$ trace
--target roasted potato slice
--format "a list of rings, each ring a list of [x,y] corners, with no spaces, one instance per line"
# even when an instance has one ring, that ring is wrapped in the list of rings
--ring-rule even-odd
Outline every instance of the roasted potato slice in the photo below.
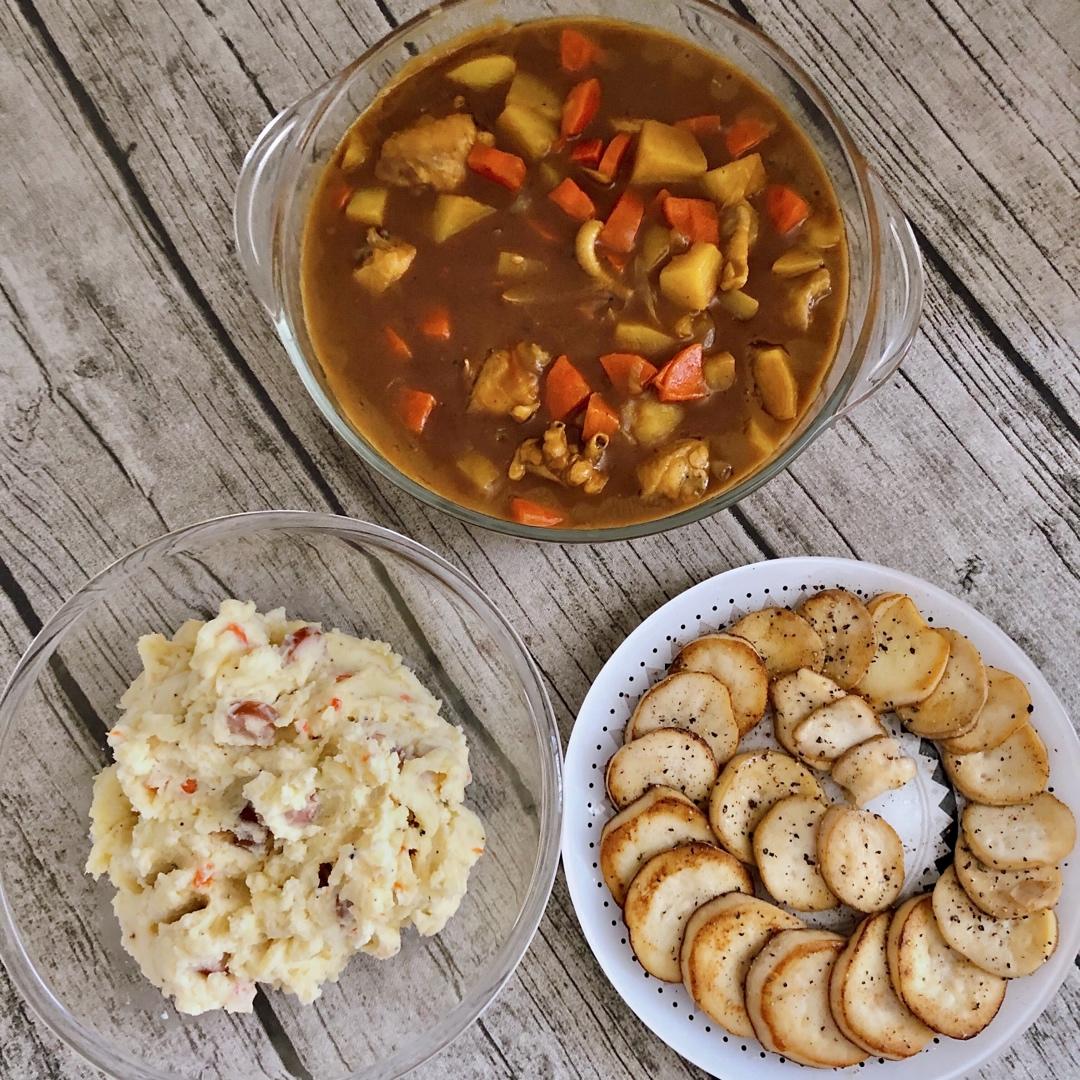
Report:
[[[695,671],[680,671],[661,680],[642,696],[625,730],[625,739],[627,743],[651,731],[667,728],[680,728],[692,732],[707,742],[718,764],[723,765],[736,751],[739,738],[739,730],[735,720],[727,687],[711,674]]]
[[[886,592],[877,594],[867,602],[866,607],[872,616],[876,615],[877,611],[883,608],[894,601],[903,598],[906,594],[891,592]]]
[[[988,867],[1001,870],[1014,870],[1055,865],[1065,859],[1075,845],[1077,833],[1075,819],[1069,807],[1047,791],[1036,795],[1028,802],[999,807],[969,802],[961,814],[962,831],[972,854]]]
[[[913,601],[905,595],[883,597],[871,610],[875,632],[875,652],[867,672],[854,687],[878,712],[904,705],[917,704],[932,693],[942,676],[949,657],[949,641],[926,623]]]
[[[764,661],[753,646],[743,638],[719,633],[704,636],[686,644],[673,661],[670,668],[673,673],[685,670],[699,671],[711,674],[724,684],[729,692],[733,713],[741,735],[745,734],[760,721],[766,709],[769,677]]]
[[[822,789],[810,770],[790,756],[778,750],[766,749],[737,755],[724,767],[710,797],[709,820],[715,834],[726,849],[744,862],[752,863],[754,858],[751,836],[758,823],[773,804],[791,795],[805,795],[818,798],[825,797]]]
[[[892,913],[882,912],[867,917],[856,927],[833,967],[830,979],[830,1003],[833,1019],[848,1038],[871,1054],[896,1060],[909,1057],[921,1051],[935,1034],[910,1011],[897,994],[890,979],[887,957],[887,937]]]
[[[1057,943],[1057,919],[1053,911],[1044,909],[1018,918],[995,918],[988,915],[975,905],[960,884],[954,866],[950,866],[938,880],[933,891],[933,912],[942,935],[950,947],[984,971],[1006,979],[1032,974],[1052,955]]]
[[[846,696],[819,707],[797,726],[792,735],[792,741],[800,757],[817,769],[828,771],[836,760],[848,750],[873,737],[887,734],[873,709],[861,698],[855,695]]]
[[[1022,869],[1002,870],[986,866],[973,855],[962,832],[956,846],[954,861],[957,877],[966,894],[981,911],[996,918],[1017,918],[1054,907],[1060,898],[1063,885],[1061,870],[1056,866],[1033,866]]]
[[[797,611],[812,627],[823,643],[824,651],[820,671],[844,689],[850,689],[864,676],[873,658],[875,650],[874,626],[872,616],[860,599],[852,593],[842,589],[832,589],[812,594],[798,606]]]
[[[837,907],[839,902],[826,883],[817,866],[817,833],[819,824],[827,809],[827,804],[815,797],[797,795],[781,799],[768,810],[757,825],[753,834],[754,859],[766,889],[774,899],[799,911],[820,911]]]
[[[719,897],[705,904],[692,914],[685,928],[680,957],[683,982],[689,994],[702,1011],[731,1034],[753,1038],[754,1031],[746,1012],[743,985],[751,962],[772,935],[781,930],[801,928],[803,924],[797,917],[766,901],[734,891]]]
[[[883,818],[868,811],[836,805],[829,807],[818,826],[817,854],[820,871],[828,886],[840,900],[859,911],[869,913],[886,909],[897,899],[903,886],[905,873],[903,844],[894,829]]]
[[[681,980],[680,953],[684,929],[690,916],[707,901],[733,891],[752,894],[753,884],[749,872],[731,855],[712,845],[700,843],[690,843],[662,852],[650,859],[636,875],[627,893],[624,914],[631,946],[644,969],[659,979],[675,983]]]
[[[843,697],[845,692],[831,679],[805,667],[772,681],[769,692],[773,707],[773,719],[774,733],[781,746],[794,756],[798,754],[793,741],[793,734],[796,727],[819,707]]]
[[[844,788],[856,806],[862,807],[884,792],[902,787],[916,775],[916,763],[905,754],[896,740],[889,735],[878,735],[849,749],[834,762],[831,772],[831,779]]]
[[[952,754],[966,754],[992,749],[1002,743],[1024,725],[1033,710],[1030,695],[1024,683],[1014,675],[996,668],[987,667],[988,691],[986,700],[977,717],[975,725],[963,735],[943,740],[942,748]]]
[[[961,755],[941,753],[942,763],[952,783],[967,799],[991,806],[1011,806],[1031,800],[1045,788],[1049,779],[1049,763],[1046,747],[1031,725],[1027,722],[1002,743],[990,750]]]
[[[820,930],[792,929],[777,933],[756,956],[747,973],[745,987],[746,1009],[759,1042],[767,1049],[805,1065],[838,1068],[853,1065],[866,1058],[866,1052],[847,1038],[833,1019],[829,1001],[829,985],[832,966],[845,943],[839,935]]]
[[[697,735],[681,729],[666,728],[649,732],[619,748],[609,761],[605,775],[606,787],[612,802],[620,809],[632,803],[652,787],[660,785],[678,790],[696,803],[704,802],[718,776],[718,767],[708,743]]]
[[[764,661],[769,679],[773,679],[801,668],[818,669],[824,654],[824,647],[820,638],[807,621],[790,609],[779,607],[766,607],[744,616],[729,628],[729,633],[750,642]]]
[[[926,894],[909,899],[897,909],[890,922],[887,942],[888,966],[894,989],[911,1012],[925,1024],[941,1034],[958,1039],[969,1039],[981,1032],[994,1018],[1004,998],[1007,982],[982,970],[950,947],[942,935],[933,911],[932,896]]]
[[[931,694],[915,706],[901,706],[896,710],[909,730],[921,737],[933,739],[953,738],[971,732],[987,699],[988,677],[979,652],[965,636],[950,628],[942,628],[937,631],[947,639],[949,646],[949,658],[940,680]]]
[[[651,790],[609,820],[601,833],[600,848],[600,868],[606,884],[619,907],[623,905],[628,887],[641,866],[656,854],[682,843],[697,842],[712,843],[714,838],[707,818],[695,804],[679,792],[669,788],[658,787]]]

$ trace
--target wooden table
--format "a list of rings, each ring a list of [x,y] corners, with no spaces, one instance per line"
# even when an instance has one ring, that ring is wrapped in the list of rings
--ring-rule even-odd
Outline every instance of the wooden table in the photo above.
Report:
[[[411,500],[365,469],[315,412],[242,275],[231,242],[232,191],[244,153],[267,120],[421,5],[397,0],[189,0],[7,0],[0,12],[0,233],[2,469],[0,635],[7,669],[53,610],[90,575],[140,542],[199,518],[262,507],[316,508],[368,518],[407,533],[466,568],[519,628],[546,676],[565,737],[591,679],[624,635],[659,604],[709,574],[767,557],[811,553],[857,557],[909,570],[965,597],[1027,649],[1074,714],[1080,706],[1080,515],[1078,511],[1080,203],[1080,34],[1073,0],[750,0],[746,12],[804,63],[833,101],[913,222],[927,267],[927,296],[921,332],[903,367],[879,394],[826,434],[787,472],[731,512],[665,537],[592,549],[529,546],[466,527]],[[699,1077],[647,1031],[618,999],[587,951],[561,879],[531,950],[498,1002],[419,1077]],[[1077,972],[1029,1033],[979,1077],[1080,1076],[1080,976]],[[0,970],[0,1074],[8,1078],[96,1076],[31,1015]]]

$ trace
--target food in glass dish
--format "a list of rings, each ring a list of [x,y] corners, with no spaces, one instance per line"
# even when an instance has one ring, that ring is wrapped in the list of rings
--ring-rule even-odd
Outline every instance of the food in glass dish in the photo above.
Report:
[[[253,604],[227,599],[211,621],[188,620],[171,639],[155,633],[138,641],[143,670],[121,699],[122,716],[108,735],[116,759],[95,780],[88,873],[107,874],[117,891],[113,903],[125,946],[148,979],[186,1013],[250,1011],[258,982],[293,993],[305,1004],[317,999],[323,982],[335,981],[356,951],[387,959],[399,951],[402,931],[412,924],[423,936],[438,933],[457,910],[486,841],[480,819],[463,803],[470,776],[465,734],[439,716],[440,705],[388,645],[286,618],[282,608],[260,615]]]
[[[331,394],[357,429],[398,469],[454,503],[529,526],[599,529],[661,517],[716,494],[757,470],[790,434],[813,403],[838,347],[847,301],[847,248],[838,200],[814,149],[779,103],[749,77],[714,55],[651,29],[621,22],[552,20],[498,27],[415,64],[359,117],[330,161],[312,198],[304,239],[302,286],[307,326]]]

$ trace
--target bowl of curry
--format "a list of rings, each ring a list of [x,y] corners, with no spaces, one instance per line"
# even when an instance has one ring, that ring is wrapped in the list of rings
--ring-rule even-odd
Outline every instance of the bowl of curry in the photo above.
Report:
[[[705,1],[567,0],[556,18],[532,19],[528,3],[457,0],[405,23],[346,70],[272,121],[245,160],[237,195],[236,224],[240,257],[308,390],[340,435],[372,466],[420,499],[471,522],[524,537],[593,542],[639,536],[688,523],[733,504],[784,468],[811,440],[889,376],[911,344],[922,302],[921,264],[910,227],[825,100],[795,63],[755,28]]]

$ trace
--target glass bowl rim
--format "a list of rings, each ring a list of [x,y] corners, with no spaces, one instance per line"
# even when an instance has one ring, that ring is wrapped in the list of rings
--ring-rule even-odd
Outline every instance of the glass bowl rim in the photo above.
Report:
[[[403,472],[356,432],[327,393],[298,344],[285,302],[272,315],[275,328],[306,390],[332,428],[368,466],[419,501],[467,523],[520,539],[557,543],[603,543],[647,537],[701,521],[731,507],[784,471],[831,422],[865,364],[880,305],[882,242],[869,168],[842,119],[802,65],[760,28],[711,0],[679,0],[750,35],[807,97],[826,120],[839,145],[852,178],[868,236],[869,266],[866,308],[852,346],[851,357],[835,388],[800,434],[770,460],[728,490],[674,513],[628,525],[578,529],[524,525],[473,509],[437,493]],[[282,280],[285,269],[277,241],[289,219],[291,206],[300,189],[296,181],[300,167],[308,163],[304,150],[326,112],[346,90],[354,74],[382,51],[404,40],[418,28],[476,0],[445,0],[421,11],[386,34],[304,100],[317,102],[309,115],[303,119],[293,147],[291,167],[284,170],[283,195],[274,210],[271,226],[273,256],[271,273],[278,298],[288,295]],[[563,17],[556,14],[534,20],[549,21]]]
[[[141,545],[110,563],[80,586],[43,625],[22,654],[0,695],[0,764],[4,760],[15,713],[66,631],[97,599],[97,594],[154,556],[171,554],[187,541],[209,532],[227,539],[258,532],[311,530],[350,535],[405,555],[437,578],[480,617],[493,633],[522,686],[541,753],[537,852],[522,906],[505,940],[485,967],[488,974],[428,1033],[434,1036],[429,1047],[401,1049],[387,1059],[349,1074],[350,1079],[383,1080],[404,1075],[449,1045],[486,1010],[515,971],[537,931],[548,903],[559,863],[563,805],[562,747],[555,715],[538,667],[517,631],[482,589],[466,574],[428,547],[391,529],[350,517],[313,511],[261,510],[218,516],[178,528]],[[178,1074],[155,1069],[109,1046],[61,1002],[28,953],[6,890],[4,869],[0,862],[0,959],[23,998],[64,1044],[108,1075],[123,1075],[148,1080],[170,1080]]]

